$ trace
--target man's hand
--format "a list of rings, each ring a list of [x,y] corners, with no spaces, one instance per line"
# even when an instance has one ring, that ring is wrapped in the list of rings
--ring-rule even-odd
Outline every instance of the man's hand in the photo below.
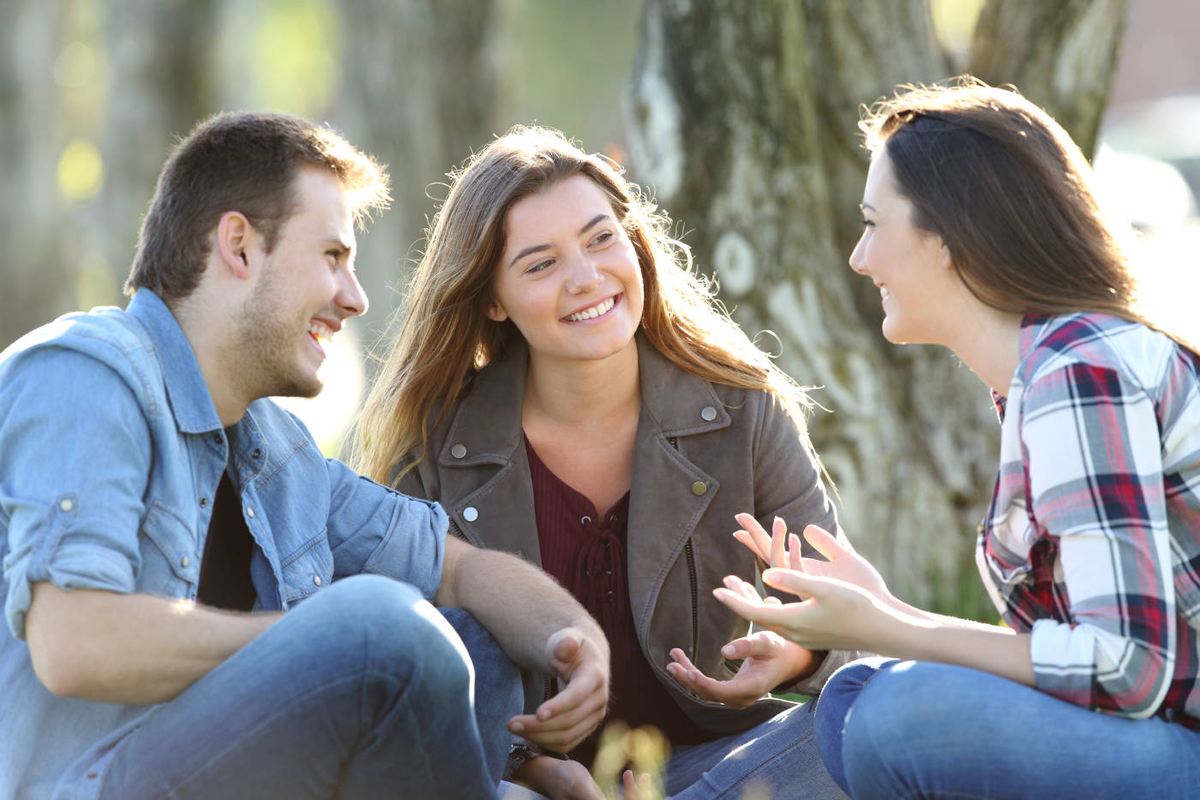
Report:
[[[669,653],[675,661],[666,666],[667,671],[683,686],[702,699],[723,703],[735,708],[745,708],[782,683],[805,677],[813,672],[820,662],[819,656],[771,631],[760,630],[748,636],[733,640],[722,648],[722,654],[728,659],[742,659],[741,667],[734,677],[725,681],[719,681],[705,675],[693,665],[682,650],[675,648]]]
[[[541,704],[533,715],[519,715],[509,720],[508,729],[543,747],[560,752],[568,752],[586,738],[602,722],[607,709],[609,676],[608,649],[606,643],[598,642],[578,628],[564,628],[551,635],[546,644],[547,665],[558,677],[562,689],[558,694]]]
[[[555,800],[604,800],[603,794],[585,766],[577,761],[559,759],[549,756],[537,756],[522,766],[514,777],[539,793]]]

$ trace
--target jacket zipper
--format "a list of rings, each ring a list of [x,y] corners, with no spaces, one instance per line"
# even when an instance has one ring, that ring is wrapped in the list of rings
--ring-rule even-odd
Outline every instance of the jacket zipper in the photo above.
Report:
[[[685,555],[687,563],[690,583],[691,596],[692,630],[691,650],[688,657],[694,662],[698,648],[698,583],[692,537],[690,535],[685,544]],[[677,437],[668,437],[668,441],[672,447],[678,450]]]

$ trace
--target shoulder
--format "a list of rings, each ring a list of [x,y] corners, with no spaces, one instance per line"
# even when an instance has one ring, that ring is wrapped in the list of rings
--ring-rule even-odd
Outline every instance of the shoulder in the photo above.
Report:
[[[1131,386],[1149,391],[1161,384],[1165,376],[1173,367],[1197,362],[1195,356],[1164,334],[1143,324],[1100,313],[1081,313],[1049,317],[1027,322],[1023,335],[1030,333],[1034,337],[1018,368],[1017,378],[1026,386],[1053,374],[1074,370],[1112,373]],[[1035,332],[1028,330],[1037,325]]]
[[[67,314],[26,334],[0,353],[0,383],[9,388],[30,383],[47,387],[65,381],[76,386],[78,392],[101,391],[105,382],[113,380],[125,383],[149,406],[156,405],[151,401],[161,393],[162,370],[149,334],[135,318],[118,308],[106,307],[83,313]]]

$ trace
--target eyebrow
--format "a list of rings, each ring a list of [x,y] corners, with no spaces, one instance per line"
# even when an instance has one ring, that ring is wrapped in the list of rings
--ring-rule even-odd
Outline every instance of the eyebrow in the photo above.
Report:
[[[874,207],[867,203],[864,202],[859,204],[859,208],[863,210],[867,210],[876,211]]]
[[[517,263],[521,259],[531,254],[550,249],[550,245],[546,244],[541,244],[528,247],[518,252],[510,262],[510,267]],[[579,229],[579,235],[583,234],[602,221],[609,218],[609,214],[605,213],[600,213],[595,216]]]

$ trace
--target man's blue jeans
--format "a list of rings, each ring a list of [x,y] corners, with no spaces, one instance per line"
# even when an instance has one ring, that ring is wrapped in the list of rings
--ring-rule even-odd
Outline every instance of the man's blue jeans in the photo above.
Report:
[[[876,658],[848,664],[832,676],[821,695],[816,714],[816,736],[821,755],[832,776],[855,798],[1128,798],[1133,797],[1194,798],[1200,790],[1200,732],[1157,718],[1133,720],[1091,711],[1004,678],[959,666]]]
[[[80,758],[59,786],[72,796],[102,796],[108,798],[372,798],[376,797],[493,798],[512,741],[504,721],[521,711],[523,697],[518,672],[481,625],[460,609],[445,609],[441,614],[410,586],[381,577],[364,575],[341,580],[310,598],[174,700],[160,705]]]

